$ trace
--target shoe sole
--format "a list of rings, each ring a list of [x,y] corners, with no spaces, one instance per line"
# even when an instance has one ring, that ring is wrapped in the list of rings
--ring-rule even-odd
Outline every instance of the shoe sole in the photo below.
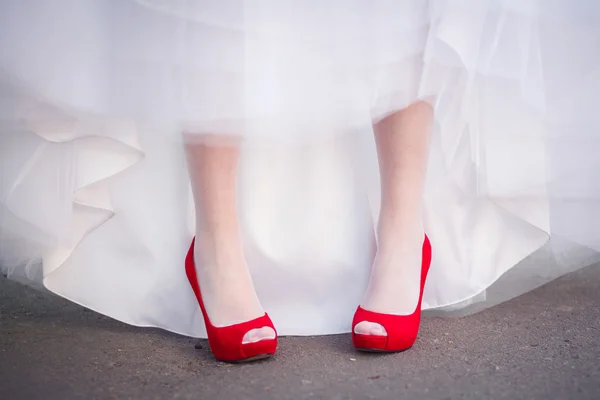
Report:
[[[390,351],[378,349],[370,348],[356,348],[357,351],[371,353],[390,353]]]
[[[411,346],[411,347],[406,349],[400,350],[387,350],[372,348],[358,348],[357,346],[356,350],[360,352],[371,353],[400,353],[408,350],[413,347]]]
[[[235,364],[241,364],[246,363],[263,360],[267,359],[273,356],[273,354],[260,354],[258,355],[246,358],[239,360],[231,361],[227,361],[227,362]]]

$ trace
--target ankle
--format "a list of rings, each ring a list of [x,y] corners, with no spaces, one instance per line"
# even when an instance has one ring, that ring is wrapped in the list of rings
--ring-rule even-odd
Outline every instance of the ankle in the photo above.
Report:
[[[414,250],[419,249],[422,245],[424,237],[424,229],[421,219],[414,219],[392,220],[380,220],[377,229],[377,243],[378,253],[394,253]]]
[[[378,226],[377,224],[378,231],[387,230],[397,232],[411,232],[417,230],[422,229],[423,225],[423,220],[421,207],[411,207],[403,208],[399,206],[387,206],[382,205],[378,220]]]
[[[195,248],[194,250],[197,260],[206,266],[232,265],[245,265],[242,242],[237,234],[225,235],[203,232],[198,232],[196,237]]]

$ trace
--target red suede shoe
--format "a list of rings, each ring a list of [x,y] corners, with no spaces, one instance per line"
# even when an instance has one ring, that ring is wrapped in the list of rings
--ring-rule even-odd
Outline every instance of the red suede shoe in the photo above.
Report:
[[[352,326],[352,338],[354,346],[360,351],[377,352],[398,352],[406,350],[413,346],[416,340],[420,326],[421,312],[421,304],[427,275],[430,267],[432,255],[432,250],[430,242],[427,236],[425,236],[422,253],[421,283],[419,300],[415,311],[409,315],[397,315],[378,313],[366,310],[359,306],[354,316]],[[357,324],[364,321],[377,323],[383,326],[387,332],[387,336],[383,336],[356,334],[354,330]]]
[[[262,340],[254,343],[242,343],[244,335],[251,330],[266,327],[270,327],[276,332],[275,328],[270,318],[266,313],[261,317],[245,322],[233,325],[222,327],[214,327],[210,321],[204,306],[197,277],[194,258],[194,238],[188,252],[185,263],[186,274],[194,292],[201,309],[206,327],[208,338],[210,348],[215,357],[221,361],[232,362],[245,362],[263,359],[267,358],[275,354],[278,342],[277,336],[273,339]]]

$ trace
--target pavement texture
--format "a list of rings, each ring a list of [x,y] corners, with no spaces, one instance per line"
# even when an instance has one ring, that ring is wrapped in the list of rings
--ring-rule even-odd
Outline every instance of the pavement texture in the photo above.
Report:
[[[410,351],[385,356],[354,352],[349,335],[281,338],[277,356],[264,362],[234,366],[213,360],[206,342],[157,330],[131,327],[97,314],[52,295],[34,290],[0,277],[0,399],[295,399],[589,399],[600,400],[600,267],[594,266],[570,274],[517,298],[476,314],[464,317],[426,317],[423,321],[419,341]]]

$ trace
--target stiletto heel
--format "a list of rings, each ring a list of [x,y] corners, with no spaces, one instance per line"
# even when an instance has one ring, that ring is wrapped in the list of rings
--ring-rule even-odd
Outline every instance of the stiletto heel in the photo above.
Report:
[[[186,274],[199,304],[201,309],[207,332],[209,344],[212,352],[217,359],[221,361],[232,362],[247,362],[267,358],[275,354],[278,342],[275,328],[270,318],[266,313],[261,317],[245,322],[233,325],[222,327],[215,327],[210,321],[203,302],[197,277],[194,258],[194,251],[195,237],[187,254],[185,264]],[[262,340],[251,343],[242,343],[243,338],[247,332],[254,329],[258,329],[264,327],[271,327],[275,333],[275,338]]]
[[[377,352],[397,352],[406,350],[413,346],[416,340],[420,326],[421,312],[421,304],[427,275],[430,267],[432,255],[432,250],[429,238],[425,236],[422,252],[422,259],[420,289],[419,301],[415,310],[412,314],[406,315],[397,315],[378,313],[366,310],[359,306],[356,311],[353,319],[352,328],[352,338],[354,346],[360,351]],[[364,321],[379,324],[384,327],[387,332],[387,336],[382,336],[358,334],[355,333],[355,328],[357,324]]]

